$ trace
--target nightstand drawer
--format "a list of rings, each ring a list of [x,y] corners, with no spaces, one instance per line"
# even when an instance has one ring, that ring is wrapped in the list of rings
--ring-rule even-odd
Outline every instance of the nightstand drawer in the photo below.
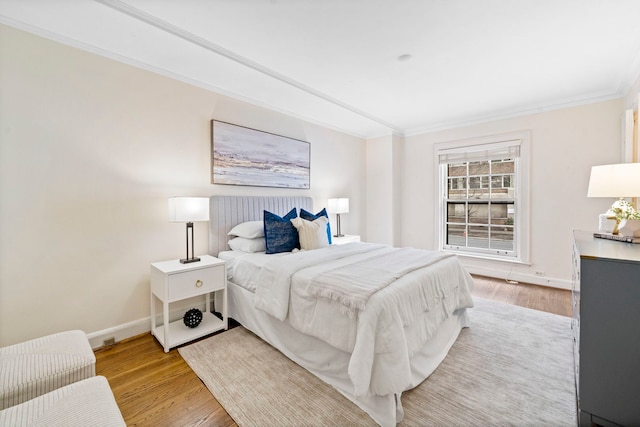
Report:
[[[216,291],[224,288],[224,265],[169,275],[168,280],[168,301],[174,301],[200,295],[204,293]]]

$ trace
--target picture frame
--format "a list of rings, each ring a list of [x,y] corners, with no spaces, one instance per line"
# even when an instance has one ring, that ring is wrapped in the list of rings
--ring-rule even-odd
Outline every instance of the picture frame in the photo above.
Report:
[[[212,162],[211,177],[212,184],[268,187],[304,189],[310,189],[310,143],[305,141],[258,130],[234,124],[216,120],[211,120],[211,158]]]

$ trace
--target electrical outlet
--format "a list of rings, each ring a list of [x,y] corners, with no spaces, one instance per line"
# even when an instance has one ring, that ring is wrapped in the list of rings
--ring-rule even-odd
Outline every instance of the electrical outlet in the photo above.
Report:
[[[545,276],[545,272],[543,271],[535,271],[535,275],[541,277]]]
[[[103,341],[103,345],[106,346],[110,346],[115,344],[115,338],[113,337],[109,337],[111,338],[108,338]]]

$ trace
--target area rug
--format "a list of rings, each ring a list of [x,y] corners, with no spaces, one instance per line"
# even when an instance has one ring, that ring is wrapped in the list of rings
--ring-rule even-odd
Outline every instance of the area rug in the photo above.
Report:
[[[402,394],[405,417],[399,426],[466,426],[473,425],[512,426],[527,425],[576,426],[576,404],[570,319],[566,317],[476,298],[474,308],[470,310],[471,327],[464,329],[445,360],[430,377],[417,387]],[[278,351],[242,327],[238,327],[178,350],[181,355],[239,426],[279,426],[376,425],[364,412],[334,389],[288,359]]]

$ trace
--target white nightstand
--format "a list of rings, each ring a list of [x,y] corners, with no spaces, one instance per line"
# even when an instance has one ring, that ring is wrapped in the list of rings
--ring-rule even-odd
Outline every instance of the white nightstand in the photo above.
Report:
[[[176,260],[155,263],[151,263],[151,332],[163,346],[166,353],[171,348],[228,327],[227,312],[226,269],[224,261],[208,255],[203,255],[200,262],[183,264]],[[201,322],[196,328],[190,328],[185,325],[182,318],[169,323],[169,304],[174,302],[202,295],[206,296],[206,308]],[[163,325],[156,326],[156,298],[163,302]],[[221,312],[222,320],[210,312],[211,301],[209,295],[215,291],[215,299],[218,304],[217,310]]]
[[[352,242],[360,242],[360,236],[358,235],[344,235],[340,237],[338,237],[332,236],[332,244],[337,245],[339,245]]]

